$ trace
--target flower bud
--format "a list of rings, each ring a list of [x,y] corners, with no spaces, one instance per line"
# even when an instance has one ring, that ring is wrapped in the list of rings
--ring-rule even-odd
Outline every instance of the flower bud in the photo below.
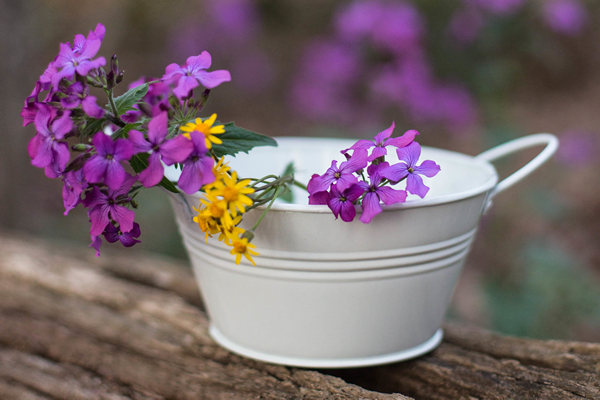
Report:
[[[125,71],[123,70],[122,69],[116,77],[116,84],[122,83],[121,82],[123,79],[124,73]]]
[[[87,144],[81,143],[79,143],[72,146],[72,148],[73,151],[86,151],[92,148],[92,146]]]
[[[116,55],[113,55],[111,58],[111,64],[110,62],[111,71],[113,74],[115,76],[119,75],[119,65],[118,60]]]
[[[242,235],[241,237],[242,239],[246,238],[250,244],[251,240],[252,241],[255,236],[255,235],[253,230],[246,230]]]

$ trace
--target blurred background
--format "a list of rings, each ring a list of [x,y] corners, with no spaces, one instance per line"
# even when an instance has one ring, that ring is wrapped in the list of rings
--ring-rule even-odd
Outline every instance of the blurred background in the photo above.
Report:
[[[474,155],[509,140],[532,133],[549,132],[558,135],[562,144],[556,157],[533,176],[499,196],[484,219],[454,297],[450,318],[474,323],[505,333],[530,337],[600,341],[600,157],[600,4],[594,0],[451,0],[440,2],[421,0],[386,1],[382,0],[337,1],[333,0],[184,0],[157,2],[134,0],[0,0],[0,75],[2,83],[0,102],[0,229],[10,233],[40,236],[59,243],[89,244],[89,223],[81,206],[65,218],[61,195],[62,181],[46,179],[43,170],[32,167],[25,148],[35,133],[33,125],[23,128],[20,112],[38,77],[59,52],[59,42],[72,42],[76,33],[86,34],[100,22],[108,29],[99,56],[117,54],[126,79],[117,92],[141,76],[160,77],[169,63],[183,64],[186,58],[207,49],[213,56],[212,69],[229,69],[234,80],[212,91],[206,114],[218,112],[220,121],[235,120],[237,125],[272,136],[302,136],[371,137],[395,121],[397,135],[408,129],[420,130],[419,143]],[[186,258],[165,193],[157,189],[140,194],[137,218],[142,230],[142,243],[134,251],[150,251]],[[502,177],[508,175],[536,154],[534,150],[497,164]],[[114,251],[105,242],[102,251]]]

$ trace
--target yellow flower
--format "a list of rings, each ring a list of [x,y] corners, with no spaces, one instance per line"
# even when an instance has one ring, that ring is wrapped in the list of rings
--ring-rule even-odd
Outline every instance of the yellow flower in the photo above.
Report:
[[[218,240],[223,242],[229,246],[233,246],[233,241],[235,240],[241,235],[245,232],[245,230],[236,226],[235,226],[230,229],[223,229],[220,234]],[[240,218],[239,216],[235,219],[241,221],[241,217]]]
[[[250,206],[253,204],[253,200],[245,195],[254,193],[254,189],[247,187],[250,183],[250,179],[245,179],[238,182],[237,177],[237,172],[234,170],[231,176],[224,176],[221,180],[214,183],[214,187],[216,190],[211,191],[211,196],[221,196],[226,201],[229,206],[232,216],[236,218],[238,209],[241,213],[245,212],[245,206]]]
[[[220,225],[226,228],[231,229],[233,226],[233,221],[231,216],[228,211],[227,204],[224,200],[219,200],[210,196],[209,195],[208,199],[201,199],[201,203],[206,207],[202,209],[202,213],[204,216],[212,218],[218,221]]]
[[[213,167],[213,173],[215,177],[215,181],[209,184],[207,184],[203,187],[206,193],[214,188],[214,183],[222,179],[226,176],[229,176],[227,172],[230,170],[228,163],[224,163],[224,157],[221,157],[218,161]]]
[[[248,243],[248,238],[238,238],[233,241],[233,247],[229,253],[236,256],[236,264],[240,264],[242,254],[255,266],[257,266],[250,255],[258,255],[260,254],[250,249],[257,247],[250,243]]]
[[[211,235],[221,232],[221,229],[219,225],[219,221],[211,216],[212,215],[206,213],[206,208],[202,208],[198,209],[194,208],[199,214],[193,218],[193,222],[197,222],[202,232],[205,232],[205,239],[207,242],[208,238],[213,236]]]
[[[206,142],[205,143],[207,148],[211,149],[213,143],[217,144],[221,144],[222,140],[213,135],[220,134],[225,132],[224,125],[212,126],[215,121],[217,117],[217,113],[213,113],[210,117],[202,121],[201,118],[196,118],[195,122],[191,122],[187,123],[184,127],[181,127],[181,131],[185,132],[183,135],[189,139],[191,138],[189,133],[195,131],[203,133],[205,137]]]

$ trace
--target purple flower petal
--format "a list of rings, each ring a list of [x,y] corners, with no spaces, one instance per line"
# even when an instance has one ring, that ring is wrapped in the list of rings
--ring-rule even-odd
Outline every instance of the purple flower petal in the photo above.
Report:
[[[97,132],[93,139],[92,143],[96,148],[98,155],[104,156],[109,155],[113,155],[115,146],[115,142],[107,135],[102,132]]]
[[[395,123],[393,122],[391,126],[385,130],[377,134],[374,138],[375,144],[380,145],[378,144],[383,144],[385,140],[386,139],[390,137],[395,127]]]
[[[398,182],[405,178],[409,174],[408,169],[408,165],[404,163],[399,163],[387,167],[379,172],[382,177],[387,179],[392,182]]]
[[[386,145],[390,145],[398,148],[402,148],[407,146],[411,144],[413,142],[416,135],[419,135],[419,132],[415,130],[407,130],[402,136],[386,140]]]
[[[199,85],[198,80],[194,77],[185,75],[187,76],[183,76],[179,79],[177,87],[172,92],[180,99],[184,98],[188,96],[190,91]]]
[[[365,191],[368,187],[368,183],[367,185],[366,182],[359,182],[359,183],[352,186],[348,189],[345,192],[346,197],[349,201],[353,202],[357,200]]]
[[[177,64],[176,63],[172,63],[166,67],[165,74],[161,79],[168,82],[171,80],[178,80],[180,77],[184,72],[182,68]]]
[[[32,161],[32,165],[33,165],[39,168],[43,168],[51,164],[54,157],[54,154],[52,150],[53,146],[52,145],[52,140],[44,138],[40,143],[37,149],[36,157]]]
[[[156,116],[149,122],[148,127],[148,139],[152,144],[157,145],[163,142],[165,137],[168,135],[168,116],[166,112],[162,112]]]
[[[377,214],[381,213],[382,209],[379,203],[379,198],[375,192],[367,192],[362,201],[362,214],[360,218],[360,221],[366,224],[370,222],[373,218]]]
[[[353,173],[357,171],[366,167],[368,163],[367,151],[363,149],[356,149],[353,154],[349,161],[343,162],[340,166],[340,170],[346,173]]]
[[[349,148],[342,150],[341,153],[343,154],[351,150],[362,149],[363,149],[367,150],[375,145],[372,141],[363,139],[358,141],[353,145]]]
[[[106,204],[100,204],[95,207],[89,211],[89,215],[91,224],[90,234],[94,236],[100,236],[106,227],[109,223],[109,215],[110,207]]]
[[[131,210],[123,206],[112,206],[110,212],[112,219],[118,223],[119,223],[121,231],[128,232],[132,230],[134,222],[135,215],[134,211]]]
[[[417,195],[423,199],[429,190],[428,186],[424,185],[422,178],[419,175],[415,174],[409,174],[407,180],[407,184],[406,188],[408,192]]]
[[[203,51],[200,55],[196,56],[191,56],[187,58],[185,66],[189,68],[192,72],[201,69],[206,69],[210,68],[212,61],[210,54],[206,51]]]
[[[341,217],[344,222],[351,222],[355,218],[356,212],[355,206],[352,202],[347,200],[347,201],[343,202],[341,208],[340,213]]]
[[[159,151],[162,157],[162,161],[167,165],[171,165],[176,163],[180,163],[186,160],[194,150],[194,145],[190,140],[183,136],[178,136],[174,138],[166,141],[160,146]]]
[[[95,183],[102,182],[108,166],[109,161],[102,157],[97,155],[93,156],[85,163],[83,168],[84,172],[85,178],[88,182]]]
[[[129,133],[129,140],[132,144],[133,148],[133,153],[136,154],[143,152],[147,152],[152,149],[152,145],[146,140],[143,133],[139,131],[135,130],[131,130]]]
[[[63,139],[66,134],[70,132],[73,128],[73,122],[70,117],[70,111],[66,111],[61,118],[54,120],[51,126],[51,130],[54,135],[56,139]]]
[[[406,201],[407,193],[405,190],[396,190],[388,186],[385,186],[378,188],[377,193],[380,199],[384,204],[389,205],[397,203],[403,203]]]
[[[148,161],[148,167],[142,171],[139,175],[139,179],[142,184],[146,187],[151,187],[157,185],[162,179],[164,175],[164,168],[160,160],[160,153],[155,152],[150,155]]]
[[[60,102],[62,106],[68,109],[72,109],[77,107],[81,104],[81,100],[77,94],[73,94],[61,99]]]
[[[225,70],[218,70],[210,72],[202,70],[196,73],[196,76],[202,85],[208,89],[212,89],[218,86],[222,83],[231,81],[231,76],[229,71]]]
[[[100,67],[105,65],[106,61],[104,57],[100,57],[95,60],[85,60],[80,63],[76,68],[76,70],[79,74],[83,76],[87,75],[90,70],[99,68]]]
[[[41,144],[42,144],[43,138],[40,134],[36,134],[29,142],[27,148],[28,153],[31,159],[33,159],[37,156],[38,150]]]
[[[104,109],[97,105],[97,100],[95,96],[87,96],[81,103],[83,109],[85,113],[93,118],[99,119],[103,117],[105,113]]]
[[[100,255],[100,249],[102,242],[100,236],[96,236],[92,235],[91,236],[92,243],[88,246],[94,248],[96,251],[96,256],[99,257]]]
[[[429,178],[433,177],[441,170],[440,166],[433,161],[431,160],[425,160],[420,166],[414,167],[414,173],[417,174],[423,175]]]
[[[311,205],[326,205],[330,199],[330,195],[329,192],[325,191],[320,191],[322,192],[317,192],[312,194],[308,197],[310,206]]]
[[[134,153],[133,148],[133,144],[129,140],[120,138],[114,141],[114,150],[113,155],[114,159],[118,161],[125,160],[129,160]]]
[[[331,183],[335,180],[334,173],[338,170],[337,165],[337,161],[333,160],[329,169],[321,176],[314,174],[308,184],[307,187],[309,194],[312,194],[329,190]]]
[[[408,164],[409,168],[414,168],[420,156],[421,150],[420,145],[416,142],[412,142],[411,144],[405,147],[400,148],[396,149],[399,160],[404,161]]]
[[[178,185],[185,193],[190,194],[194,193],[200,190],[202,186],[203,182],[203,175],[200,163],[193,162],[189,162],[184,165],[183,170],[178,181]]]
[[[123,183],[126,177],[126,173],[124,167],[115,159],[106,162],[106,170],[105,174],[104,179],[105,184],[111,189],[116,189],[120,187]]]
[[[372,161],[380,157],[387,155],[387,151],[385,147],[383,147],[375,146],[371,154],[368,158],[368,161]]]

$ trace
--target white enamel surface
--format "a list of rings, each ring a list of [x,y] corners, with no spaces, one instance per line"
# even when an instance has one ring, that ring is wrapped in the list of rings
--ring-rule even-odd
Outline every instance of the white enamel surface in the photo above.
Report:
[[[206,243],[203,234],[192,220],[191,207],[198,207],[199,195],[171,195],[179,226],[212,323],[211,334],[221,345],[239,354],[267,362],[307,367],[348,367],[373,365],[413,358],[434,348],[441,339],[440,327],[490,193],[497,185],[497,173],[487,160],[438,149],[424,148],[421,160],[432,159],[442,167],[438,176],[424,181],[432,189],[424,200],[411,196],[405,204],[387,207],[367,226],[356,219],[351,224],[336,220],[326,206],[310,206],[306,204],[306,194],[296,190],[297,204],[277,203],[261,223],[254,242],[262,256],[255,257],[256,268],[243,258],[242,265],[236,265],[227,247],[213,238]],[[231,166],[244,176],[259,177],[271,173],[280,174],[291,159],[297,167],[297,179],[306,183],[313,172],[323,174],[333,159],[344,160],[339,151],[354,142],[333,139],[279,138],[280,148],[258,148],[231,161]],[[263,211],[257,209],[245,214],[243,226],[249,228]],[[171,179],[176,180],[177,170],[169,169]]]

